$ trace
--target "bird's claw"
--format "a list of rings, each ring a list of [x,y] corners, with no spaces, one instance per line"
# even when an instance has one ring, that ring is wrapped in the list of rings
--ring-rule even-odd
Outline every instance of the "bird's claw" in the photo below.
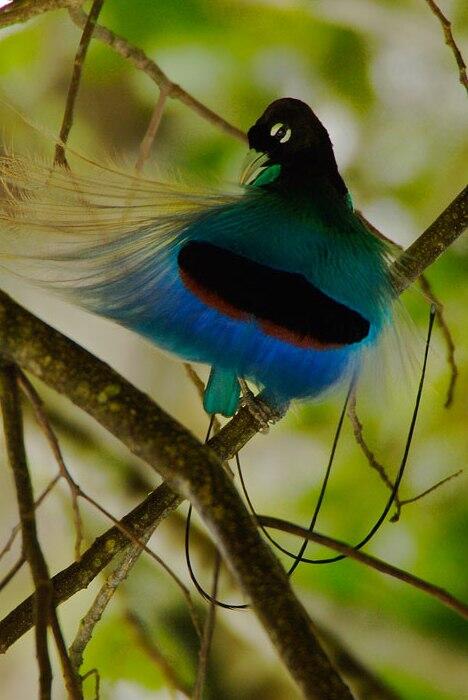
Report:
[[[270,424],[276,423],[283,417],[284,413],[279,411],[273,407],[257,395],[256,397],[247,385],[245,381],[241,381],[242,393],[242,397],[240,401],[240,406],[247,408],[250,413],[257,422],[259,431],[264,434],[269,433]]]

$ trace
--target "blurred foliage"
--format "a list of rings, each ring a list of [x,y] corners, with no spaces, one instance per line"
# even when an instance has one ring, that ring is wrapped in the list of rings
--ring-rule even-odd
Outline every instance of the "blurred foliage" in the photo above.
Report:
[[[356,204],[377,227],[406,246],[465,185],[468,144],[465,126],[465,98],[454,63],[435,17],[418,0],[291,0],[107,0],[100,21],[145,50],[175,82],[245,131],[272,99],[289,94],[309,102],[330,130],[337,158]],[[434,600],[350,561],[298,570],[294,583],[312,614],[338,632],[353,650],[408,700],[460,700],[468,686],[466,624]],[[460,374],[453,407],[443,408],[449,372],[440,332],[435,330],[429,375],[402,495],[408,498],[465,465],[466,457],[467,336],[466,327],[468,249],[462,239],[428,272],[455,338]],[[288,418],[266,439],[258,439],[243,452],[243,463],[256,508],[306,523],[314,504],[342,399],[333,396],[322,404],[294,407]],[[467,599],[466,552],[468,517],[466,510],[467,477],[465,473],[428,497],[404,508],[398,524],[388,523],[368,550]],[[1,99],[15,105],[30,120],[57,134],[79,33],[63,10],[0,32]],[[133,163],[157,94],[154,84],[106,47],[94,41],[85,66],[71,143],[98,158],[110,153]],[[125,513],[151,486],[144,469],[102,433],[47,391],[46,398],[58,417],[69,464],[115,512]],[[221,614],[210,670],[210,697],[255,697],[270,700],[295,697],[251,615]],[[242,146],[175,101],[168,103],[147,172],[176,173],[189,180],[235,181],[245,151]],[[205,419],[180,368],[107,324],[96,323],[86,337],[86,319],[77,325],[44,302],[42,314],[81,340],[80,328],[92,349],[96,332],[100,351],[110,361],[121,352],[128,375],[195,430],[201,430]],[[388,493],[355,446],[349,424],[339,447],[336,466],[318,530],[356,542],[380,512]],[[118,604],[101,624],[86,654],[86,667],[98,666],[103,678],[103,698],[145,698],[163,687],[162,674],[133,643]],[[142,562],[125,589],[129,605],[137,607],[187,681],[194,677],[195,645],[184,636],[190,625],[180,597],[154,567]],[[396,366],[385,390],[382,381],[365,383],[358,406],[368,440],[381,461],[394,473],[400,459],[412,410],[415,382]],[[30,635],[2,661],[9,697],[27,697],[35,682]],[[61,538],[56,518],[65,518],[63,527],[71,529],[65,491],[41,513],[41,531],[50,538],[53,564],[58,569],[70,562],[71,534]],[[17,149],[53,150],[1,102],[0,117],[7,144],[12,133]],[[180,522],[175,517],[162,526],[154,544],[184,575]],[[416,290],[406,294],[405,303],[416,326],[416,374],[420,366],[428,303]],[[463,0],[444,3],[462,48],[468,33],[468,9]],[[50,463],[33,432],[31,451],[38,487],[52,474]],[[6,534],[16,517],[8,486],[0,498],[0,530]],[[1,604],[4,612],[29,590],[26,576]],[[88,538],[102,530],[102,519],[85,510]],[[65,626],[68,639],[73,636],[79,614],[67,616]],[[198,565],[208,581],[205,560]],[[28,673],[18,670],[27,658]],[[226,597],[236,596],[226,583]],[[286,535],[280,541],[298,546]],[[90,596],[78,603],[85,610]]]

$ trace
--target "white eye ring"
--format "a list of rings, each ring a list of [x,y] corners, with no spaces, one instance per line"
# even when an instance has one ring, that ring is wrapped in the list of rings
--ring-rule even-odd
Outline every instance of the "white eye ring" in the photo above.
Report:
[[[276,135],[280,130],[285,128],[285,125],[282,123],[277,123],[271,128],[270,133],[271,136],[275,137]],[[285,133],[280,140],[280,143],[285,143],[290,140],[291,134],[291,129],[287,126]]]

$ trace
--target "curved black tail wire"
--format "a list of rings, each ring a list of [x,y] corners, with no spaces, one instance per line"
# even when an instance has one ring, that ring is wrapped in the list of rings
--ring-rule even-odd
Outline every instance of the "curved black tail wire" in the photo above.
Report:
[[[323,502],[329,479],[344,420],[350,397],[355,385],[354,378],[353,378],[347,393],[336,429],[326,471],[324,475],[320,492],[310,523],[308,531],[309,533],[313,532]],[[258,523],[258,525],[265,536],[279,551],[295,560],[288,572],[288,576],[292,575],[300,562],[307,564],[314,564],[316,560],[307,558],[302,556],[306,549],[309,540],[305,538],[298,553],[295,554],[284,547],[273,537],[270,534],[266,528]],[[254,518],[256,518],[257,514],[253,505],[246,487],[240,463],[239,454],[236,452],[236,462],[243,493]]]
[[[185,529],[185,541],[184,545],[185,549],[185,558],[190,577],[193,584],[200,595],[207,601],[221,608],[232,610],[248,609],[248,604],[229,604],[219,600],[210,595],[200,584],[196,576],[192,565],[190,553],[190,531],[192,510],[192,506],[190,503],[187,515]],[[210,418],[210,422],[205,440],[205,444],[207,443],[210,437],[214,422],[215,416],[213,413]]]
[[[399,489],[406,465],[418,415],[427,366],[430,343],[436,312],[435,305],[431,304],[428,328],[423,364],[414,408],[403,455],[397,475],[390,495],[383,512],[365,537],[352,548],[356,551],[366,545],[381,527],[394,501]],[[355,385],[353,376],[345,401],[336,430],[327,468],[322,484],[318,500],[308,530],[309,535],[313,532],[323,501],[329,478],[349,399]],[[297,554],[292,553],[281,545],[272,537],[264,526],[259,524],[260,528],[267,539],[279,550],[294,560],[288,572],[288,576],[292,575],[299,563],[318,564],[333,563],[345,559],[348,555],[342,554],[331,557],[318,559],[311,559],[303,557],[309,540],[305,538]],[[248,608],[248,604],[234,605],[225,603],[214,598],[202,588],[197,579],[193,570],[190,557],[190,527],[192,508],[190,504],[187,516],[185,534],[185,553],[187,564],[191,579],[196,589],[204,599],[220,607],[231,610]],[[256,519],[257,515],[250,498],[243,477],[238,453],[235,454],[236,461],[243,492],[252,514]],[[209,440],[215,416],[211,416],[210,423],[205,442]]]
[[[400,485],[406,465],[413,436],[420,404],[426,371],[431,337],[436,313],[436,306],[431,304],[428,328],[423,364],[416,398],[404,452],[394,484],[388,500],[382,513],[374,525],[363,539],[352,548],[356,551],[366,545],[381,527],[394,501]],[[348,557],[344,554],[318,559],[309,559],[301,556],[305,550],[306,539],[302,545],[299,553],[295,554],[283,547],[270,535],[264,526],[259,525],[266,538],[278,549],[291,558],[295,560],[287,574],[291,575],[299,563],[316,564],[324,564],[338,562]],[[323,499],[325,489],[344,417],[345,412],[350,395],[354,387],[354,383],[352,381],[336,431],[329,462],[319,497],[308,532],[312,533]],[[257,515],[248,494],[243,477],[238,456],[236,454],[236,461],[244,494],[254,517]]]
[[[329,479],[341,431],[350,397],[355,385],[355,378],[353,377],[349,388],[346,397],[339,419],[335,433],[327,467],[322,483],[320,492],[311,520],[308,530],[309,534],[313,532],[322,505]],[[288,577],[293,574],[299,563],[315,563],[315,560],[302,557],[308,544],[309,540],[305,537],[297,554],[291,552],[285,548],[275,539],[271,536],[266,528],[257,522],[264,535],[277,549],[295,560],[288,572]],[[256,519],[257,514],[254,508],[247,489],[241,468],[239,455],[237,452],[235,456],[239,476],[243,492],[252,514]]]

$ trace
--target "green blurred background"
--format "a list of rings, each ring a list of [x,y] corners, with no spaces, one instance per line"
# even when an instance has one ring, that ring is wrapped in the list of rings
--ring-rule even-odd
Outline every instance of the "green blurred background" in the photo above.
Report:
[[[330,131],[338,162],[358,208],[385,233],[406,247],[465,185],[467,160],[466,97],[439,25],[422,0],[107,0],[100,21],[144,49],[176,83],[245,131],[271,100],[281,96],[299,97],[311,105]],[[415,700],[458,700],[468,696],[468,628],[456,615],[418,591],[346,560],[328,567],[300,567],[294,586],[313,617],[333,631],[404,698]],[[123,615],[129,606],[147,622],[155,640],[187,682],[193,681],[197,647],[180,591],[151,561],[142,558],[108,611],[87,651],[84,670],[98,666],[102,679],[101,699],[124,700],[170,697],[162,674],[137,645]],[[460,374],[453,407],[443,409],[449,374],[440,330],[435,332],[425,393],[401,497],[409,498],[465,465],[467,441],[467,245],[461,239],[433,266],[428,275],[442,302],[454,337]],[[340,394],[319,405],[298,406],[266,437],[258,437],[241,453],[249,487],[257,509],[306,524],[320,484],[341,402]],[[23,287],[2,274],[1,286],[38,314],[110,363],[201,437],[207,422],[196,394],[181,366],[127,331]],[[425,498],[404,508],[399,523],[387,523],[367,550],[468,600],[466,473]],[[0,95],[34,122],[58,133],[79,33],[63,9],[0,31]],[[70,143],[97,157],[110,154],[133,164],[158,92],[152,81],[104,46],[93,41],[86,63]],[[155,475],[127,454],[116,442],[66,402],[38,385],[59,430],[67,463],[81,486],[119,517],[133,507],[156,481]],[[252,613],[219,613],[206,697],[284,699],[297,696]],[[189,181],[235,182],[246,149],[176,101],[168,102],[147,172],[174,174]],[[355,445],[349,423],[339,447],[335,471],[318,529],[351,542],[357,540],[377,516],[388,494]],[[415,382],[398,363],[389,363],[387,379],[363,382],[359,405],[368,440],[392,474],[398,466],[411,413]],[[52,573],[69,564],[73,556],[73,529],[68,491],[61,484],[40,508],[40,534]],[[0,698],[35,698],[36,676],[33,634],[29,633],[0,660]],[[174,515],[156,532],[151,545],[186,579],[181,516]],[[28,450],[37,494],[56,472],[47,446],[31,420],[28,424]],[[53,150],[1,103],[0,120],[5,141],[20,150]],[[71,640],[102,579],[64,605],[60,612],[67,640]],[[0,502],[1,547],[18,517],[3,451]],[[422,293],[408,292],[404,301],[417,328],[415,372],[420,368],[428,307]],[[452,20],[459,46],[467,48],[468,6],[463,0],[444,1],[441,5]],[[0,596],[1,616],[30,592],[29,573],[23,569]],[[82,508],[88,542],[109,525],[85,504]],[[201,536],[195,536],[195,558],[204,582],[209,582],[210,560]],[[16,561],[19,543],[0,563],[0,577]],[[65,698],[57,671],[53,698]],[[226,580],[222,594],[233,600],[237,594]]]

